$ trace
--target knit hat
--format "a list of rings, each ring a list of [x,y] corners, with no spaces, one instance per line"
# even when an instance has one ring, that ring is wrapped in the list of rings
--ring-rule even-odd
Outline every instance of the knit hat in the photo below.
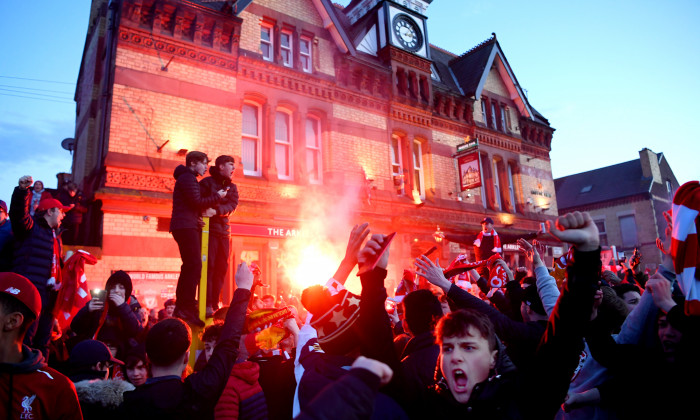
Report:
[[[358,342],[358,336],[355,330],[360,310],[360,297],[346,290],[342,290],[337,294],[332,296],[327,288],[319,285],[315,285],[303,290],[301,300],[304,307],[313,315],[311,319],[311,326],[317,330],[319,344],[326,353],[341,355],[345,354],[355,348]]]
[[[490,217],[484,217],[486,218],[482,219],[480,223],[483,224],[487,223],[494,224],[494,222],[492,218]]]
[[[38,318],[42,307],[40,294],[35,286],[24,276],[11,272],[0,272],[0,292],[8,295],[16,299],[22,303]]]
[[[110,290],[114,288],[116,284],[122,284],[125,289],[125,300],[128,300],[131,295],[133,286],[132,281],[129,275],[124,271],[120,270],[113,273],[108,279],[105,288],[106,290]]]

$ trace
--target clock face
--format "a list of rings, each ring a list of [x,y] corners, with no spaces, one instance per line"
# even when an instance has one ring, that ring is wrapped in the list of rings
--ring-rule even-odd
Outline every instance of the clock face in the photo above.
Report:
[[[423,38],[419,27],[414,20],[407,15],[403,14],[397,14],[394,18],[392,24],[392,28],[395,38],[400,45],[402,47],[408,51],[415,52],[421,48],[423,43]]]

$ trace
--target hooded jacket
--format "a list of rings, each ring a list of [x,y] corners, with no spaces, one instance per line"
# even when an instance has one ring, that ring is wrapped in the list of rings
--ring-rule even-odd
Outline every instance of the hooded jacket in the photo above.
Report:
[[[221,173],[217,166],[211,166],[209,169],[210,176],[201,180],[199,184],[202,197],[207,198],[216,195],[217,191],[228,188],[227,194],[218,204],[212,207],[216,210],[216,215],[210,218],[210,231],[214,234],[220,236],[228,236],[230,233],[229,216],[234,213],[238,205],[239,195],[236,184],[232,184],[231,179]]]
[[[15,187],[11,200],[10,213],[10,219],[15,240],[14,258],[12,271],[27,277],[41,292],[45,291],[47,281],[51,276],[54,252],[54,229],[49,226],[44,217],[31,216],[29,212],[31,197],[29,190]],[[58,256],[58,261],[62,264],[60,256],[62,252],[61,240],[57,233],[59,247]]]
[[[250,361],[246,361],[234,365],[226,386],[215,408],[215,419],[220,420],[251,419],[268,419],[268,410],[267,403],[262,388],[259,383],[259,379],[260,369],[257,363]]]
[[[131,391],[135,389],[134,385],[126,381],[119,379],[87,379],[74,382],[80,404],[84,420],[100,420],[119,419],[117,408],[122,404],[124,392]]]
[[[52,419],[82,419],[81,411],[74,385],[66,376],[47,366],[40,351],[24,346],[22,347],[23,361],[16,364],[0,363],[0,414],[0,418],[5,419],[31,418],[35,420]]]
[[[96,339],[102,339],[107,337],[114,338],[122,345],[130,338],[135,338],[142,332],[143,328],[129,304],[129,299],[131,295],[132,287],[130,279],[123,279],[119,281],[123,284],[127,282],[125,286],[125,302],[118,306],[114,306],[108,297],[105,301],[105,306],[102,311],[96,311],[90,312],[88,307],[89,302],[81,309],[80,309],[71,322],[70,327],[73,332],[84,339],[91,339],[98,332]],[[106,287],[108,291],[115,286],[108,281]],[[107,314],[102,319],[104,310]]]
[[[507,419],[538,419],[553,418],[566,395],[571,377],[578,363],[580,354],[583,349],[583,336],[588,326],[594,295],[600,275],[600,247],[597,251],[585,252],[576,251],[574,255],[575,265],[568,267],[568,282],[551,315],[545,332],[532,361],[522,368],[497,370],[504,351],[499,350],[497,358],[497,368],[490,378],[476,385],[468,402],[463,404],[456,401],[448,388],[440,386],[434,387],[416,401],[411,414],[416,418]]]
[[[221,200],[217,194],[205,198],[200,195],[200,187],[195,173],[190,169],[182,164],[176,167],[173,175],[176,180],[173,192],[173,205],[170,226],[170,231],[178,229],[199,229],[201,226],[201,213],[208,208],[212,207]]]

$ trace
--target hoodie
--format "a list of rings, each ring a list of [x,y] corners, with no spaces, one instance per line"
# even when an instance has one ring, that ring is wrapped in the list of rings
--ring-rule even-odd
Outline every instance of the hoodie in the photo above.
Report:
[[[262,389],[258,381],[259,377],[260,369],[257,363],[250,361],[246,361],[234,365],[225,388],[215,408],[215,417],[217,420],[230,419],[268,419],[267,403]]]
[[[30,348],[25,345],[22,349],[23,358],[22,362],[16,364],[0,363],[0,414],[0,418],[7,419],[30,418],[35,420],[52,419],[83,419],[75,388],[70,380],[62,374],[47,366],[41,352]]]
[[[170,231],[181,229],[200,229],[201,213],[208,208],[212,207],[220,201],[218,194],[213,195],[205,198],[200,195],[200,187],[195,172],[183,165],[176,166],[173,176],[176,180],[173,192],[173,204],[170,227]]]
[[[234,213],[238,205],[239,195],[236,184],[232,183],[230,178],[221,173],[217,166],[211,166],[209,169],[210,176],[203,179],[199,183],[202,196],[206,198],[216,195],[217,191],[228,188],[226,196],[216,205],[212,207],[216,210],[216,215],[210,218],[210,229],[213,234],[228,237],[230,231],[229,220],[229,216]]]

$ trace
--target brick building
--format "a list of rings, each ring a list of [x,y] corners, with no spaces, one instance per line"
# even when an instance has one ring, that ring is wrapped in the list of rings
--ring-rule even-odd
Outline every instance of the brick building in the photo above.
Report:
[[[555,183],[559,208],[562,213],[574,211],[586,211],[590,213],[600,230],[601,246],[610,248],[614,245],[616,251],[624,256],[631,256],[635,247],[639,247],[645,267],[654,270],[662,261],[663,256],[656,246],[656,238],[665,239],[666,221],[662,213],[671,209],[673,196],[679,185],[664,155],[645,148],[639,151],[639,159],[556,179]]]
[[[85,223],[83,240],[101,259],[96,266],[88,267],[88,279],[101,283],[113,269],[132,271],[142,294],[169,295],[180,268],[179,252],[168,230],[174,167],[183,162],[186,151],[203,150],[212,158],[225,153],[236,157],[234,180],[241,194],[240,207],[232,218],[232,267],[241,260],[259,261],[273,294],[299,287],[299,276],[332,276],[352,225],[367,220],[375,233],[399,232],[391,248],[390,280],[396,281],[415,256],[433,246],[435,229],[459,232],[477,231],[484,215],[493,217],[500,232],[536,231],[544,217],[558,215],[549,155],[553,131],[547,120],[529,104],[495,35],[459,56],[429,44],[426,23],[430,1],[354,0],[344,8],[326,0],[256,1],[94,0],[76,94],[77,110],[73,177],[94,201]],[[439,252],[445,262],[461,251],[457,244],[442,243]],[[311,273],[298,270],[314,245]],[[517,251],[506,250],[507,259],[517,263]]]

